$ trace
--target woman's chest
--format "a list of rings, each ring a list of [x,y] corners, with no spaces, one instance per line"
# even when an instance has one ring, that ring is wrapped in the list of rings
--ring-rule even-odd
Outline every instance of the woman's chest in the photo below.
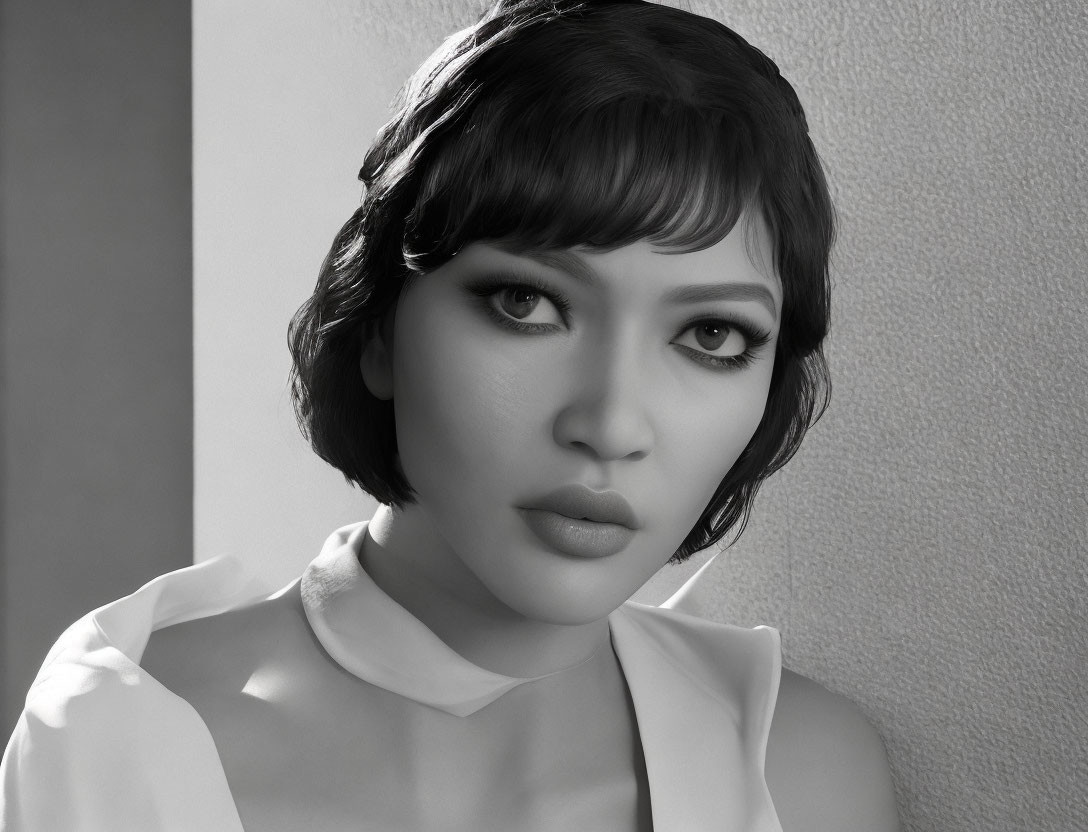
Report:
[[[202,714],[212,733],[246,832],[307,828],[311,830],[475,830],[650,830],[649,790],[634,712],[624,703],[586,702],[540,708],[533,698],[509,694],[471,717],[454,717],[376,688],[354,690],[349,702],[325,692],[322,708],[250,700],[204,704]]]
[[[290,773],[276,788],[269,777],[227,776],[244,829],[250,832],[308,829],[314,832],[354,830],[472,832],[531,830],[542,832],[568,832],[573,829],[638,832],[650,829],[648,792],[644,780],[618,769],[597,769],[580,778],[576,766],[557,767],[547,779],[531,780],[514,765],[499,772],[493,765],[481,764],[470,755],[459,757],[449,753],[440,761],[440,774],[430,773],[421,779],[390,765],[383,771],[355,771],[350,777],[326,767],[328,758],[311,766],[307,774]]]

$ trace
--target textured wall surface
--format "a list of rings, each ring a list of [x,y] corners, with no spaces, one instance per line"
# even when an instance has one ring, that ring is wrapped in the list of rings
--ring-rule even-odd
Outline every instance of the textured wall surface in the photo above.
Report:
[[[0,403],[0,554],[5,581],[0,606],[4,674],[1,734],[5,742],[46,651],[65,627],[85,612],[131,591],[150,578],[190,562],[192,547],[191,179],[189,2],[5,0],[0,8]]]
[[[814,136],[830,171],[841,214],[830,359],[835,383],[833,406],[792,465],[767,488],[747,535],[708,570],[717,616],[746,623],[768,622],[782,629],[787,664],[858,700],[883,733],[896,777],[903,817],[909,830],[1088,830],[1088,388],[1085,311],[1088,307],[1088,9],[1081,2],[1005,3],[739,2],[724,0],[694,6],[730,22],[777,61],[808,107]]]
[[[834,332],[829,352],[836,385],[833,406],[791,466],[767,487],[744,539],[708,569],[706,587],[717,619],[780,627],[788,664],[858,701],[885,736],[908,831],[1028,830],[1065,832],[1087,828],[1088,594],[1085,482],[1088,447],[1084,310],[1088,305],[1086,158],[1088,14],[1080,0],[994,4],[983,0],[863,3],[858,0],[695,0],[685,6],[728,22],[774,58],[798,89],[829,171],[843,221],[835,268]],[[370,507],[296,440],[284,390],[286,320],[310,288],[330,237],[359,198],[354,173],[397,85],[445,34],[469,22],[481,4],[462,0],[271,3],[273,13],[253,14],[253,3],[196,0],[195,13],[197,477],[197,556],[229,550],[265,563],[277,580],[302,568],[333,524],[366,516]]]

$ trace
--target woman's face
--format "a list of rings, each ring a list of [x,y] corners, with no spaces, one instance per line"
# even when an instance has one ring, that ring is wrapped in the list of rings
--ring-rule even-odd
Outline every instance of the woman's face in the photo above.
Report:
[[[760,422],[768,395],[781,310],[781,290],[770,268],[771,248],[764,222],[742,222],[715,246],[695,253],[666,253],[643,241],[603,254],[581,249],[519,254],[485,243],[472,244],[443,266],[407,285],[398,302],[388,363],[401,465],[423,511],[445,556],[458,559],[499,601],[530,619],[565,624],[587,623],[607,616],[665,564],[685,538]]]

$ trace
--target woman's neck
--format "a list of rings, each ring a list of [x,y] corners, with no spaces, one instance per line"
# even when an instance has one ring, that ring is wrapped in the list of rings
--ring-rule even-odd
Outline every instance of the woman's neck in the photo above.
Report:
[[[610,644],[607,618],[580,625],[555,624],[527,618],[497,599],[447,544],[418,505],[396,510],[381,505],[369,524],[361,558],[363,569],[386,594],[416,617],[452,649],[476,665],[499,674],[522,678],[539,676],[579,665]]]

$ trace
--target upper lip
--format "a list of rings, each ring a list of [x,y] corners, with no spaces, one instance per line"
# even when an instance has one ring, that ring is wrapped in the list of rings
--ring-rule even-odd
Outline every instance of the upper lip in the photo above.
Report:
[[[523,504],[524,508],[551,511],[575,519],[585,519],[602,523],[611,523],[625,526],[633,530],[639,529],[641,524],[629,503],[618,493],[614,491],[597,492],[581,484],[574,484],[561,487]]]

